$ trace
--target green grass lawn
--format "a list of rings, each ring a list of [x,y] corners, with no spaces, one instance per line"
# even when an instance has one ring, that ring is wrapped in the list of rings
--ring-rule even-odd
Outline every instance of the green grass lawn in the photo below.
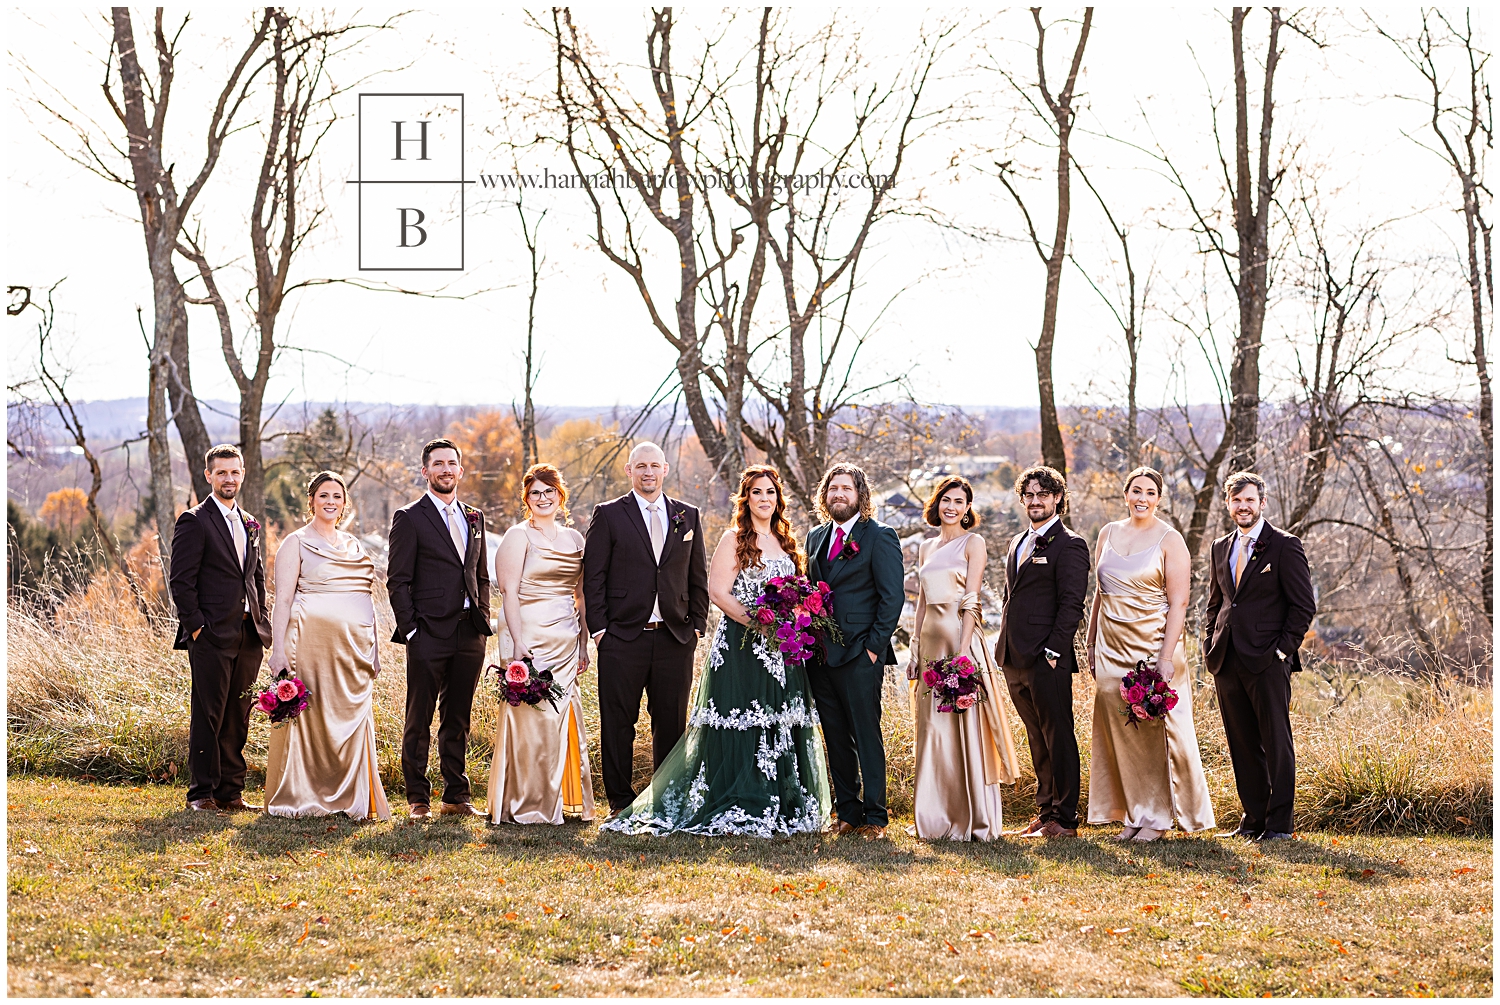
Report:
[[[1492,846],[1489,838],[1332,836],[1321,832],[1264,848],[1229,839],[1176,837],[1149,846],[1116,844],[1112,828],[1087,829],[1079,840],[930,845],[892,829],[894,840],[635,838],[599,834],[593,826],[487,828],[481,820],[439,819],[423,825],[196,815],[182,809],[182,788],[111,786],[13,775],[8,788],[8,990],[11,995],[412,995],[1189,995],[1491,995]]]

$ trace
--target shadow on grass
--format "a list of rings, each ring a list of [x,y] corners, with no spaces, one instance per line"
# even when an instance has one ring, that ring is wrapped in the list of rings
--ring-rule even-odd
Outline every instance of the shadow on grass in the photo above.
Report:
[[[863,873],[901,872],[924,865],[1016,876],[1066,869],[1124,878],[1164,871],[1248,876],[1258,859],[1294,866],[1319,866],[1345,879],[1376,885],[1410,876],[1401,863],[1374,857],[1317,838],[1257,844],[1234,838],[1177,836],[1149,843],[1103,841],[1091,833],[1083,838],[1046,841],[1005,837],[993,842],[921,842],[869,841],[855,837],[833,838],[825,834],[769,839],[686,835],[630,836],[599,832],[594,825],[572,820],[562,826],[478,825],[471,820],[437,818],[415,825],[399,817],[388,823],[352,821],[343,816],[289,818],[243,814],[228,817],[182,809],[162,815],[115,817],[116,828],[110,839],[136,854],[157,854],[229,831],[230,843],[253,855],[268,859],[332,851],[412,861],[443,858],[477,842],[485,854],[538,861],[569,859],[600,864],[635,861],[638,866],[725,864],[784,872],[808,871],[820,863],[836,862]]]

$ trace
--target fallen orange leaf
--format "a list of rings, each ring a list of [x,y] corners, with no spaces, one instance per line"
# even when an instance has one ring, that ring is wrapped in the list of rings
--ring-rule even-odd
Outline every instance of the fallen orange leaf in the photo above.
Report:
[[[944,941],[944,944],[949,952],[956,955],[960,953],[954,946],[951,942]]]
[[[296,944],[300,946],[304,940],[308,938],[310,934],[310,923],[306,922],[304,924],[304,931],[300,937],[296,940]]]
[[[1466,867],[1468,866],[1454,870],[1453,875],[1458,876],[1474,872],[1476,870],[1472,867]]]
[[[506,912],[503,917],[507,920],[513,921],[517,919],[517,916],[516,912]]]
[[[1153,904],[1146,904],[1141,907],[1142,913],[1150,913],[1159,909],[1159,905]]]

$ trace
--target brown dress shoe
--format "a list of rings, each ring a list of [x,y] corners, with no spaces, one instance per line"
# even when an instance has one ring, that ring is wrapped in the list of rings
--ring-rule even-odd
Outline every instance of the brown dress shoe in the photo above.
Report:
[[[411,820],[424,820],[428,818],[430,814],[429,804],[421,803],[419,804],[411,804],[409,808],[409,816]]]
[[[264,807],[246,803],[242,797],[237,797],[233,800],[228,801],[214,800],[219,809],[228,812],[261,812]]]
[[[887,840],[887,827],[879,825],[864,825],[855,830],[868,841],[879,840]]]
[[[440,803],[438,815],[457,815],[479,817],[483,817],[487,815],[475,808],[471,802],[455,803]]]
[[[1038,816],[1032,818],[1025,827],[1016,832],[1017,836],[1024,837],[1030,837],[1037,836],[1040,831],[1044,828],[1045,822]]]
[[[1038,836],[1048,839],[1064,837],[1077,837],[1077,828],[1066,828],[1055,821],[1050,821],[1038,832]]]
[[[188,809],[200,812],[212,812],[221,816],[223,812],[216,801],[210,797],[205,799],[193,800],[187,802]]]
[[[835,821],[828,832],[835,837],[842,836],[856,830],[855,826],[841,819]]]

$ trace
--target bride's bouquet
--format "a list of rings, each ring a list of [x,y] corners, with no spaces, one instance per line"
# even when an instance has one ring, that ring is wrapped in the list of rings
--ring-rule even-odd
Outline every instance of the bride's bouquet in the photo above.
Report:
[[[928,661],[921,680],[929,687],[929,694],[936,694],[939,702],[937,711],[961,714],[985,699],[985,693],[979,683],[979,670],[971,658],[965,655],[957,655]]]
[[[781,652],[784,662],[789,665],[801,665],[811,659],[819,642],[827,640],[842,642],[840,630],[831,615],[831,588],[824,582],[812,583],[807,576],[775,576],[767,581],[761,593],[747,607],[749,622],[746,634],[741,641],[742,649],[752,632],[763,636]]]
[[[284,668],[277,673],[268,685],[258,691],[251,690],[254,707],[265,713],[273,726],[281,726],[300,715],[309,705],[312,693],[306,684]]]
[[[1139,660],[1133,672],[1124,676],[1120,686],[1120,695],[1127,707],[1125,713],[1128,723],[1138,728],[1139,723],[1163,719],[1176,705],[1179,699],[1176,691],[1168,685],[1154,665],[1148,665],[1145,660]]]
[[[533,706],[546,699],[555,712],[559,711],[556,701],[564,696],[563,689],[555,681],[551,670],[544,668],[538,669],[531,656],[516,660],[512,660],[503,668],[495,664],[489,666],[490,670],[496,671],[498,697],[512,706],[518,706],[523,703]]]

